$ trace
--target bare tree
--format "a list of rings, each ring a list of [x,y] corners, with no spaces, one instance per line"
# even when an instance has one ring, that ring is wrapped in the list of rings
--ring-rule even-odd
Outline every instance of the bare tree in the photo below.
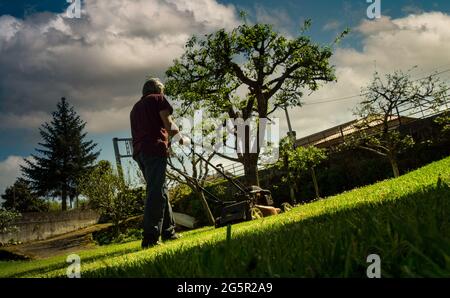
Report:
[[[402,134],[396,129],[399,125],[393,125],[393,122],[401,123],[399,108],[404,107],[409,109],[426,108],[437,109],[446,100],[448,88],[437,76],[431,75],[425,78],[418,80],[412,80],[410,76],[410,70],[406,73],[401,71],[397,71],[392,74],[387,74],[383,80],[378,73],[374,73],[374,78],[370,85],[362,90],[362,94],[365,98],[355,110],[355,115],[361,118],[356,128],[360,129],[360,133],[348,140],[351,145],[371,152],[378,155],[386,158],[390,161],[393,171],[394,177],[398,177],[400,173],[398,165],[398,154],[407,148],[414,145],[414,140],[409,134]]]

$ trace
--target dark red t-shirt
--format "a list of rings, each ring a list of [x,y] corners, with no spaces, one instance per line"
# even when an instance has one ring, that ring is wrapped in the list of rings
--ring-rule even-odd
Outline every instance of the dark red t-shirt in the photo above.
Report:
[[[159,113],[160,111],[167,110],[172,114],[174,109],[162,94],[149,94],[142,97],[134,106],[130,114],[131,129],[133,144],[133,158],[141,151],[146,154],[152,156],[168,157],[168,139],[169,135],[165,128]]]

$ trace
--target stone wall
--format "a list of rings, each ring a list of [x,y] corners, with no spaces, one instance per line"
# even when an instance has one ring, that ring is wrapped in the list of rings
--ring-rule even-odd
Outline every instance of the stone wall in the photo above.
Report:
[[[100,216],[95,212],[91,210],[78,210],[39,213],[24,213],[20,219],[19,218],[14,225],[19,228],[17,232],[5,234],[0,234],[0,243],[8,243],[10,240],[22,242],[27,242],[35,240],[41,240],[80,229],[97,223]]]

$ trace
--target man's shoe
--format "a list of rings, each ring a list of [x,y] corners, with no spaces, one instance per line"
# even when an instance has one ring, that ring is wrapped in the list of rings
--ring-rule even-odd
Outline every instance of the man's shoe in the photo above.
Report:
[[[162,240],[165,241],[177,240],[178,239],[182,237],[180,234],[175,233],[169,236],[162,236]]]
[[[157,245],[161,244],[160,242],[156,240],[144,239],[143,239],[141,243],[141,248],[143,249],[147,249]]]

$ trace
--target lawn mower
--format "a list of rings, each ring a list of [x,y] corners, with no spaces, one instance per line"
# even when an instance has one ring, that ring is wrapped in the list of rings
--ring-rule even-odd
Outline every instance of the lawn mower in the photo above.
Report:
[[[278,214],[281,210],[273,207],[273,200],[270,191],[262,189],[257,186],[246,187],[239,181],[228,176],[223,169],[219,169],[219,166],[214,165],[201,155],[194,151],[197,156],[219,173],[237,189],[231,201],[223,201],[206,189],[197,183],[202,191],[206,194],[205,198],[209,201],[219,205],[221,208],[220,216],[215,219],[215,227],[217,228],[233,224]],[[189,179],[194,179],[193,177],[189,177]]]

